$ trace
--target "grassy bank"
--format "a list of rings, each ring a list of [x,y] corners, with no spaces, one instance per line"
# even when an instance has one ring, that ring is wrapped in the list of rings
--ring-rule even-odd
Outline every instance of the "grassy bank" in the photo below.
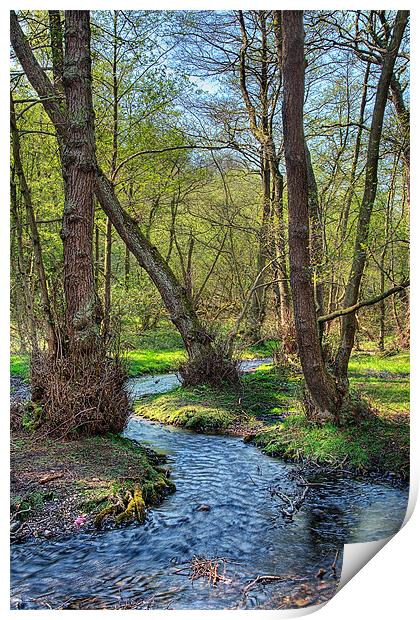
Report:
[[[301,377],[297,375],[282,375],[269,366],[262,367],[254,373],[243,376],[239,388],[234,390],[228,386],[223,389],[214,389],[204,386],[197,388],[179,388],[169,393],[143,399],[135,404],[135,413],[155,421],[172,424],[201,432],[223,432],[241,434],[249,437],[268,454],[295,459],[305,458],[321,463],[344,463],[358,470],[378,469],[407,477],[409,466],[409,384],[408,380],[409,362],[408,354],[401,354],[391,358],[371,355],[356,356],[351,360],[350,379],[352,388],[359,390],[372,404],[372,413],[368,418],[352,428],[339,428],[333,425],[327,425],[321,428],[307,422],[301,411],[299,397]]]
[[[224,431],[242,433],[262,428],[268,421],[276,420],[286,412],[295,411],[297,402],[295,397],[296,383],[292,378],[285,379],[269,366],[264,366],[262,370],[242,376],[239,388],[233,389],[229,384],[222,388],[214,388],[207,386],[184,388],[180,387],[166,394],[147,397],[135,403],[134,410],[136,414],[152,420],[184,427],[202,432],[219,432]]]
[[[153,453],[140,448],[131,442],[118,436],[94,437],[64,442],[59,442],[34,435],[19,433],[11,438],[11,530],[14,537],[19,540],[32,536],[51,538],[88,528],[101,527],[106,524],[113,525],[135,520],[143,521],[148,506],[159,503],[166,494],[174,491],[174,485],[167,479],[167,473],[160,465],[161,459]]]

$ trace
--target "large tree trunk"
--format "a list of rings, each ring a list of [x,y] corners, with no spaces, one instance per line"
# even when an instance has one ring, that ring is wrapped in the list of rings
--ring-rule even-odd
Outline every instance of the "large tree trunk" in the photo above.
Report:
[[[64,208],[62,232],[64,255],[64,287],[66,302],[66,323],[70,348],[86,354],[95,354],[101,344],[100,329],[102,317],[101,306],[95,288],[92,249],[94,214],[93,194],[96,165],[94,122],[91,87],[90,24],[88,11],[66,11],[65,46],[66,50],[64,59],[63,80],[67,112],[67,122],[65,139],[61,153],[62,168],[64,183]]]
[[[158,289],[174,324],[180,332],[185,344],[190,360],[204,359],[217,357],[211,337],[200,321],[193,307],[192,301],[156,248],[147,240],[133,220],[122,208],[117,198],[112,184],[98,168],[95,160],[82,160],[80,162],[81,172],[80,179],[85,188],[94,180],[95,192],[101,206],[121,237],[140,264],[146,271]],[[59,144],[65,143],[68,136],[66,130],[67,123],[66,114],[58,102],[59,97],[53,85],[38,63],[18,22],[16,15],[12,10],[11,15],[11,42],[17,56],[30,82],[43,101],[44,108],[54,125],[58,135]],[[80,314],[76,312],[76,324],[73,328],[73,334],[79,343],[97,340],[99,334],[100,306],[96,294],[90,285],[90,277],[94,283],[92,263],[89,269],[84,252],[70,252],[67,261],[74,259],[84,261],[85,281],[80,294],[75,290],[76,296],[68,310],[69,319],[78,304],[80,308]],[[80,139],[79,146],[74,139],[70,140],[71,150],[66,152],[70,155],[72,150],[77,161],[65,160],[65,164],[73,173],[70,178],[77,180],[78,147],[82,155],[93,154],[91,139],[78,129],[76,121],[74,128]],[[66,225],[71,227],[71,231],[77,230],[81,233],[89,231],[92,235],[93,219],[93,208],[88,218],[82,222],[75,222],[66,217]],[[67,273],[71,279],[67,282],[66,293],[72,295],[76,283],[74,271]],[[82,109],[82,125],[89,130],[93,127],[93,114],[85,117]],[[82,196],[84,210],[87,209],[89,198]],[[92,237],[91,235],[89,252],[92,260]],[[70,203],[67,207],[72,211],[75,207]],[[64,242],[69,239],[65,229]],[[91,98],[85,94],[85,104]],[[75,84],[80,89],[80,82]],[[83,299],[79,296],[83,291]]]
[[[65,48],[62,79],[64,100],[39,65],[19,25],[16,15],[11,12],[11,42],[30,82],[43,100],[43,104],[57,131],[64,186],[64,206],[62,232],[64,263],[64,292],[66,304],[65,320],[67,344],[55,359],[50,356],[40,360],[37,375],[44,415],[50,431],[63,437],[82,433],[91,434],[121,431],[127,419],[128,402],[124,387],[125,372],[118,360],[108,360],[100,330],[102,314],[100,302],[95,289],[93,262],[94,186],[97,166],[91,84],[90,20],[89,11],[65,11]],[[58,62],[61,52],[56,50],[54,63]],[[62,26],[56,18],[55,25],[57,29]],[[53,76],[59,81],[58,69]]]
[[[303,11],[283,11],[283,74],[284,78],[283,123],[285,154],[288,188],[289,234],[289,253],[291,284],[298,349],[310,401],[309,412],[318,421],[336,420],[341,405],[342,395],[338,392],[333,379],[326,370],[319,341],[309,246],[308,167],[303,126],[304,78],[305,67],[304,48]]]
[[[376,196],[380,140],[382,131],[385,110],[392,76],[396,59],[408,18],[409,11],[398,11],[391,40],[383,60],[381,73],[377,88],[369,138],[366,167],[364,192],[359,213],[352,264],[343,302],[344,307],[350,307],[357,303],[366,260],[371,215]],[[348,364],[354,342],[356,330],[356,318],[354,314],[349,314],[342,318],[342,334],[340,346],[334,364],[334,372],[342,383],[348,383],[347,374]]]

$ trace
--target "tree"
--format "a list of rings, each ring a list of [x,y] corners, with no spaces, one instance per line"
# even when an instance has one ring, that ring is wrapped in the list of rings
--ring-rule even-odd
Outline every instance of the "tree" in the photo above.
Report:
[[[100,336],[99,328],[101,317],[99,301],[94,288],[92,249],[93,225],[93,202],[84,193],[81,199],[84,210],[89,210],[89,219],[79,219],[74,206],[72,192],[84,186],[89,192],[92,183],[99,203],[129,249],[154,282],[160,293],[174,324],[180,332],[185,344],[193,372],[186,371],[187,382],[206,381],[216,382],[229,377],[233,379],[237,376],[234,365],[227,359],[223,348],[219,350],[213,343],[214,338],[200,321],[189,296],[159,252],[145,236],[132,218],[123,209],[111,183],[97,165],[93,137],[93,113],[90,86],[87,75],[82,81],[73,75],[78,62],[83,64],[78,69],[83,71],[87,65],[90,72],[90,56],[64,57],[63,83],[65,87],[69,118],[63,113],[59,104],[60,95],[38,63],[20,26],[16,14],[11,12],[11,39],[12,45],[28,79],[42,100],[46,111],[54,125],[59,143],[68,202],[68,210],[64,212],[63,229],[63,243],[69,242],[63,251],[69,270],[69,278],[65,281],[68,295],[68,325],[73,344],[77,343],[92,351]],[[84,273],[84,283],[79,293],[75,276],[78,263]],[[69,243],[79,236],[84,249],[80,256]],[[72,30],[65,41],[73,52]],[[78,140],[69,138],[68,127],[78,136]],[[88,255],[87,238],[88,231],[90,235],[90,252]],[[84,121],[78,124],[78,113]],[[76,103],[76,93],[81,103]]]
[[[305,69],[303,16],[303,11],[282,11],[283,35],[283,74],[284,78],[283,117],[284,142],[288,189],[289,235],[289,253],[291,286],[294,310],[295,325],[299,356],[309,396],[308,411],[310,416],[321,422],[338,420],[343,398],[332,377],[325,368],[318,332],[309,247],[309,197],[307,157],[303,126],[304,81]]]
[[[93,268],[93,200],[96,169],[96,153],[91,85],[90,30],[89,11],[65,11],[65,50],[63,58],[58,47],[54,56],[56,80],[62,66],[62,93],[55,88],[37,62],[21,30],[15,12],[11,13],[11,42],[29,79],[41,98],[47,97],[44,106],[54,124],[57,133],[64,186],[64,206],[61,236],[63,243],[64,265],[64,291],[66,303],[66,333],[57,356],[53,353],[42,367],[33,369],[38,375],[37,385],[42,386],[41,397],[47,422],[53,431],[69,434],[76,432],[94,433],[122,429],[126,418],[127,398],[123,389],[124,374],[118,362],[107,362],[100,332],[102,309],[95,287]]]
[[[395,62],[407,22],[409,11],[398,11],[393,30],[381,68],[381,72],[376,91],[375,101],[369,137],[366,165],[364,192],[359,212],[354,250],[351,269],[344,295],[344,307],[352,306],[357,303],[362,278],[366,261],[366,251],[368,240],[371,215],[376,196],[379,150],[385,111],[389,90],[391,84]],[[354,313],[345,316],[342,320],[342,333],[340,346],[334,362],[334,372],[341,382],[348,383],[347,371],[356,331],[356,318]]]

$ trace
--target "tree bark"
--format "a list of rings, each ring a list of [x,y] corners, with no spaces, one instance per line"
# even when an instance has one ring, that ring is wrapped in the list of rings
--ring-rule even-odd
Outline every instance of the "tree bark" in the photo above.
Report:
[[[285,154],[288,188],[289,238],[289,254],[291,283],[298,350],[303,372],[311,403],[309,408],[314,418],[319,421],[336,421],[341,404],[342,398],[336,387],[333,379],[326,370],[319,341],[309,247],[308,169],[303,124],[304,80],[305,69],[303,15],[303,11],[283,11],[283,70],[284,84],[283,107],[283,123]]]
[[[324,252],[322,222],[318,194],[318,188],[313,168],[309,149],[305,140],[305,147],[308,181],[308,197],[310,228],[310,251],[312,271],[314,280],[314,287],[316,310],[317,317],[321,316],[324,312],[324,287],[322,270],[322,266],[324,258]],[[318,323],[319,335],[320,341],[322,344],[323,328],[323,323]]]
[[[61,154],[62,169],[64,182],[64,210],[61,236],[63,240],[64,258],[64,288],[66,300],[66,322],[70,348],[83,353],[91,353],[97,350],[101,345],[100,330],[102,315],[100,302],[95,289],[92,248],[94,217],[93,193],[96,168],[96,154],[91,83],[90,26],[89,11],[65,11],[65,52],[63,74],[63,84],[66,101],[67,119],[65,137]]]
[[[366,167],[364,192],[359,213],[356,236],[351,269],[344,296],[344,307],[349,307],[357,304],[361,281],[365,265],[371,215],[376,196],[380,140],[382,131],[385,109],[396,59],[408,18],[409,11],[398,11],[395,22],[393,33],[384,58],[377,88],[369,138]],[[340,346],[334,362],[334,373],[342,383],[348,383],[347,374],[348,364],[354,342],[356,330],[356,320],[354,313],[345,316],[342,320],[342,334]]]
[[[173,322],[180,332],[191,360],[214,353],[211,337],[200,321],[186,292],[168,265],[155,247],[148,241],[132,218],[123,210],[114,190],[113,184],[105,176],[94,160],[83,162],[82,178],[89,185],[93,166],[94,170],[93,176],[95,193],[102,208],[131,252],[146,271],[158,289]],[[45,73],[39,65],[19,24],[16,14],[11,11],[11,42],[17,56],[31,84],[43,101],[44,108],[52,121],[59,136],[59,142],[66,139],[66,117],[57,101],[58,97],[57,92]],[[93,312],[92,320],[87,320],[87,328],[92,334],[96,334],[100,319],[98,299],[91,296],[91,304]],[[91,140],[86,140],[87,132],[79,130],[78,134],[83,154],[93,156]],[[93,208],[91,218],[83,222],[89,229],[93,224]],[[94,117],[90,118],[84,120],[88,125],[85,129],[90,130]],[[86,275],[89,281],[89,269]],[[76,133],[78,128],[74,126]]]

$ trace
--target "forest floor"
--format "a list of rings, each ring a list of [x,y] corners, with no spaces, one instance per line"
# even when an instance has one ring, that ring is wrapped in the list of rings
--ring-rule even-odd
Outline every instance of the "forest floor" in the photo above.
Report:
[[[127,499],[134,496],[136,489],[140,494],[141,504],[140,508],[144,513],[147,506],[157,504],[166,494],[175,490],[174,486],[167,478],[168,473],[162,466],[164,459],[149,449],[145,450],[126,439],[113,435],[58,442],[40,435],[42,434],[12,433],[11,448],[11,539],[20,542],[30,537],[41,538],[59,538],[79,531],[96,529],[95,519],[101,514],[105,516],[108,508],[118,505],[119,516],[128,506]],[[118,517],[112,512],[100,526],[112,527]],[[133,510],[124,515],[129,519],[144,517]]]
[[[261,447],[266,454],[297,460],[306,460],[329,465],[342,464],[356,472],[379,472],[383,475],[407,479],[409,474],[409,355],[405,353],[386,357],[366,352],[353,355],[349,366],[351,387],[363,395],[371,404],[371,413],[357,424],[344,428],[330,424],[320,427],[308,422],[301,410],[300,399],[302,374],[291,371],[281,371],[269,365],[263,366],[252,373],[242,375],[238,388],[213,389],[207,386],[191,388],[178,388],[165,394],[145,397],[135,403],[134,408],[136,414],[158,422],[173,424],[200,432],[237,434]]]

